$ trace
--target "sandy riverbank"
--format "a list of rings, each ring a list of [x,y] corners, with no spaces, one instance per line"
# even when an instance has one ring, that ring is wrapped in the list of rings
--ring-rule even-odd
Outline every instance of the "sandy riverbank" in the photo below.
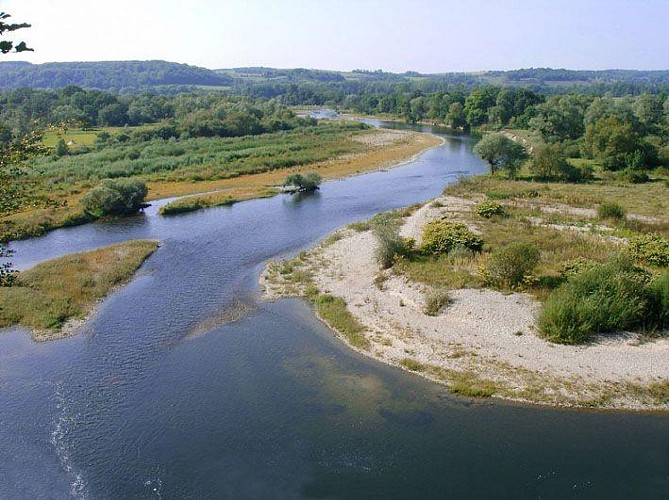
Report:
[[[568,346],[549,343],[535,334],[534,318],[540,304],[526,294],[503,294],[497,291],[464,289],[451,292],[452,302],[433,318],[422,311],[428,288],[387,272],[381,280],[379,267],[374,258],[375,239],[370,231],[356,232],[346,228],[294,262],[294,272],[309,277],[297,284],[270,266],[261,279],[270,298],[303,294],[305,286],[315,286],[320,292],[342,297],[354,317],[363,325],[371,347],[363,352],[381,361],[408,369],[445,384],[464,395],[483,395],[550,405],[640,409],[669,409],[669,405],[661,394],[669,378],[669,341],[666,337],[650,340],[631,334],[602,338],[583,346]],[[423,224],[434,217],[432,205],[426,205],[405,219],[401,234],[418,238]],[[473,202],[456,197],[442,197],[439,201],[445,210],[457,210]]]

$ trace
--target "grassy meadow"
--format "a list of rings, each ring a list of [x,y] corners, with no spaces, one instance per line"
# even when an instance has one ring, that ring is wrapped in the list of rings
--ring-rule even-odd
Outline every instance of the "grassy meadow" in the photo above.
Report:
[[[229,138],[205,137],[186,139],[155,139],[138,144],[121,142],[111,139],[108,144],[100,144],[95,133],[96,140],[86,153],[70,154],[62,157],[50,156],[35,160],[25,180],[27,187],[35,196],[49,201],[0,218],[0,241],[36,236],[55,228],[83,223],[90,220],[78,202],[84,194],[98,185],[102,178],[129,178],[143,180],[149,189],[148,200],[203,193],[200,197],[177,201],[161,212],[167,215],[254,198],[270,196],[289,174],[294,172],[315,171],[325,179],[341,177],[388,165],[410,157],[439,141],[434,137],[415,134],[388,144],[371,145],[363,139],[378,132],[361,128],[359,124],[327,122],[316,126],[260,135]],[[80,133],[82,149],[91,139],[91,131],[68,131],[64,137]],[[140,130],[151,126],[105,129],[113,139],[113,133],[130,134],[132,129]],[[44,141],[55,143],[59,139],[54,131]]]

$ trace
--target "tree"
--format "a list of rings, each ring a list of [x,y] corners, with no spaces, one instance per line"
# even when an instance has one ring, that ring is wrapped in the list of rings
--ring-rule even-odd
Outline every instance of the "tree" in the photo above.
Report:
[[[490,86],[475,88],[465,100],[464,110],[467,122],[471,127],[482,125],[487,119],[489,109],[495,106],[499,88]]]
[[[4,214],[16,208],[19,202],[21,188],[16,179],[20,173],[19,165],[25,159],[42,150],[36,133],[15,142],[9,133],[3,140],[0,150],[0,214]],[[0,264],[0,286],[11,286],[15,279],[15,272],[9,262]],[[4,22],[10,15],[0,11],[0,35],[31,26],[25,23],[15,24],[9,24]],[[1,40],[0,45],[0,53],[5,54],[14,50],[15,52],[32,51],[23,41],[16,45],[11,41]],[[0,244],[0,258],[8,258],[12,253],[4,245]]]
[[[491,169],[491,173],[494,174],[500,169],[506,169],[510,177],[514,177],[523,160],[527,158],[527,153],[524,147],[503,134],[499,133],[493,133],[485,136],[476,144],[473,150],[474,153],[489,163]]]
[[[585,110],[589,103],[588,96],[570,95],[554,96],[544,103],[535,106],[536,116],[529,120],[529,124],[532,129],[538,131],[546,142],[562,142],[566,140],[577,139],[583,134],[584,126],[584,116]]]
[[[320,176],[317,173],[311,172],[304,175],[297,173],[289,175],[284,181],[283,186],[294,192],[311,192],[319,189],[319,185],[322,180]]]
[[[545,179],[563,178],[570,182],[577,182],[581,180],[583,176],[581,171],[568,163],[562,146],[559,144],[544,143],[535,147],[531,158],[530,167],[531,172]]]
[[[60,138],[57,142],[55,148],[55,154],[58,158],[59,157],[65,156],[69,154],[69,149],[64,139]]]
[[[458,128],[464,128],[466,124],[466,117],[463,105],[459,102],[454,102],[449,105],[448,110],[445,121],[448,127],[455,129]]]
[[[20,23],[16,24],[12,23],[5,23],[4,21],[12,16],[4,12],[0,12],[0,35],[4,35],[5,32],[12,32],[21,29],[30,27],[32,25],[25,23]],[[28,47],[23,41],[16,44],[12,41],[2,40],[4,41],[0,41],[0,51],[2,54],[6,54],[12,51],[17,52],[32,51],[34,50]]]
[[[118,180],[104,179],[100,186],[90,191],[81,199],[81,203],[86,211],[94,217],[102,217],[106,215],[114,215],[123,216],[135,214],[144,206],[144,200],[148,192],[145,184],[139,180],[121,179]]]
[[[627,167],[629,162],[636,163],[634,158],[643,155],[644,145],[640,137],[629,122],[621,122],[615,115],[597,120],[594,124],[587,126],[584,137],[584,148],[590,154],[602,160],[604,168],[611,170],[617,170]]]

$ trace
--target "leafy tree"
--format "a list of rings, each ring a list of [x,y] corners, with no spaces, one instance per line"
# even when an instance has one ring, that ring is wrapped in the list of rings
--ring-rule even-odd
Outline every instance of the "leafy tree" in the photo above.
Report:
[[[6,129],[3,133],[3,140],[0,149],[0,214],[4,215],[20,206],[23,201],[22,185],[17,180],[21,172],[20,166],[22,161],[43,150],[39,135],[34,133],[25,137],[15,140]],[[11,286],[15,280],[15,273],[10,262],[0,264],[0,286]],[[11,16],[4,12],[0,12],[0,35],[29,27],[28,23],[12,24],[3,22]],[[1,40],[0,45],[0,53],[5,54],[14,50],[15,52],[32,51],[23,41],[15,45],[12,41]],[[8,258],[12,253],[4,245],[0,244],[0,258]]]
[[[123,216],[135,214],[143,207],[145,198],[148,192],[145,184],[139,180],[121,179],[118,180],[104,179],[100,186],[90,191],[81,199],[81,203],[86,211],[94,217],[101,217],[107,215],[116,215]]]
[[[551,98],[544,103],[536,106],[536,116],[529,121],[531,129],[538,131],[546,142],[561,142],[571,139],[577,139],[583,134],[584,128],[584,113],[590,99],[585,96],[568,95],[562,96],[555,96]]]
[[[25,23],[6,23],[5,20],[12,16],[4,12],[0,12],[0,35],[4,35],[7,32],[12,32],[21,29],[30,27],[32,25]],[[26,46],[25,42],[20,42],[16,44],[12,41],[2,40],[0,43],[0,51],[3,55],[12,51],[17,52],[32,51],[34,50]]]
[[[311,172],[304,175],[297,173],[289,175],[284,181],[283,186],[288,188],[293,191],[298,192],[311,192],[319,189],[319,186],[322,180],[320,176],[317,173]]]
[[[60,157],[65,156],[69,154],[69,150],[68,147],[63,138],[62,138],[57,141],[55,148],[55,152],[56,156]]]
[[[501,133],[493,133],[485,136],[476,144],[473,150],[474,153],[489,163],[491,169],[491,173],[494,174],[500,169],[505,169],[512,178],[515,175],[523,160],[527,159],[527,153],[524,147]]]
[[[531,158],[530,167],[531,172],[542,178],[549,179],[561,178],[571,182],[576,182],[582,180],[582,172],[568,163],[563,147],[559,144],[544,143],[535,147]]]
[[[464,110],[467,122],[471,126],[478,126],[482,124],[487,120],[488,114],[488,110],[493,107],[496,103],[499,88],[490,86],[475,88],[465,100]]]
[[[618,170],[624,168],[629,162],[631,167],[639,167],[639,155],[634,154],[639,151],[641,155],[645,147],[640,137],[629,122],[622,122],[614,116],[610,116],[601,119],[586,128],[584,139],[584,148],[589,154],[602,160],[604,168],[611,170]]]
[[[466,125],[466,117],[463,105],[459,102],[454,102],[449,105],[447,115],[446,113],[445,123],[451,128],[464,128]]]
[[[0,265],[0,287],[11,286],[15,283],[16,277],[16,270],[14,270],[10,262],[5,262]],[[4,246],[0,244],[0,258],[5,259],[11,257],[12,251],[8,249]]]

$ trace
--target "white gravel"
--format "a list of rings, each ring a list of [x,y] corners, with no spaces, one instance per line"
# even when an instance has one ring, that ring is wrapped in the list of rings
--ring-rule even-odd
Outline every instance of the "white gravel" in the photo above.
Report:
[[[560,391],[572,405],[598,394],[597,388],[668,381],[669,377],[669,339],[665,338],[642,342],[637,334],[622,334],[604,337],[584,346],[568,346],[549,343],[535,334],[535,316],[540,306],[531,296],[519,293],[505,294],[496,291],[465,289],[450,291],[452,302],[436,316],[428,316],[422,311],[427,291],[423,285],[408,282],[404,277],[389,275],[380,287],[375,281],[381,271],[374,258],[375,239],[371,232],[356,232],[345,230],[341,239],[316,249],[309,260],[316,271],[314,280],[319,291],[343,298],[354,316],[367,328],[372,347],[368,354],[391,364],[398,364],[407,357],[422,363],[456,371],[474,371],[481,376],[522,389],[529,379],[542,380],[554,390]],[[457,219],[457,212],[468,210],[474,202],[452,197],[442,197],[437,201],[444,206],[426,205],[407,218],[401,230],[401,235],[418,239],[423,223],[445,214]],[[665,406],[618,398],[611,406],[637,408]]]

